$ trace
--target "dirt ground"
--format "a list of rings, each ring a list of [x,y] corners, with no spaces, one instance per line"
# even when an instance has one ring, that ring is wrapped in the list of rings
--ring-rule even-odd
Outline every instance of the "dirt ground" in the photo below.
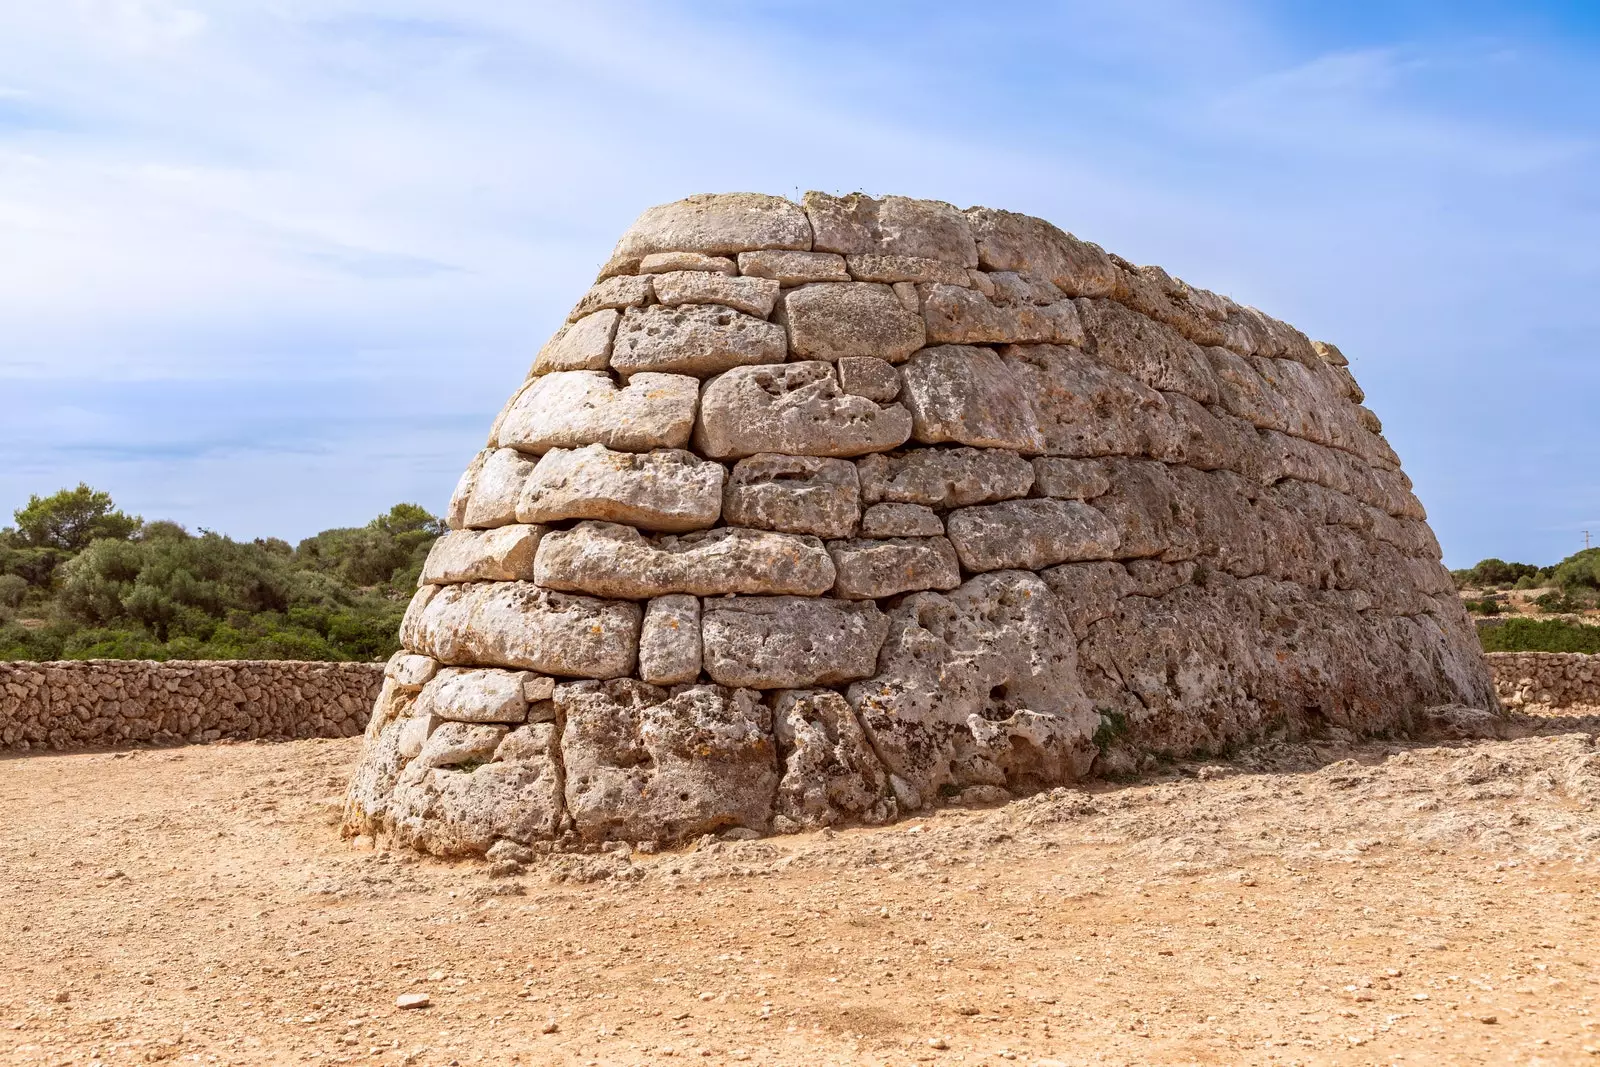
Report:
[[[745,842],[710,842],[678,853],[560,857],[512,878],[490,879],[481,865],[417,861],[340,842],[325,801],[341,789],[359,740],[11,757],[0,768],[0,1064],[142,1063],[603,1064],[746,1061],[765,1064],[1600,1063],[1600,717],[1546,718],[1542,735],[1514,741],[1265,745],[1224,763],[1179,765],[1137,782],[1060,790],[991,810],[949,810],[888,828]],[[425,992],[429,1007],[398,1009],[396,997]]]

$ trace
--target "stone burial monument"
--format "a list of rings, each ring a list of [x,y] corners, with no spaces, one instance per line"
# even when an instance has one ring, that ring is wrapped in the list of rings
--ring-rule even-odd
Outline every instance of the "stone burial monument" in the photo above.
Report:
[[[811,193],[800,202],[758,194],[700,195],[645,211],[536,359],[459,483],[401,632],[348,795],[345,829],[441,855],[484,853],[502,839],[525,846],[675,841],[738,829],[763,833],[888,820],[944,802],[985,802],[1135,767],[1143,756],[1215,752],[1283,725],[1399,732],[1430,705],[1496,706],[1487,668],[1420,504],[1339,350],[1246,306],[1107,253],[1036,217],[922,200]]]

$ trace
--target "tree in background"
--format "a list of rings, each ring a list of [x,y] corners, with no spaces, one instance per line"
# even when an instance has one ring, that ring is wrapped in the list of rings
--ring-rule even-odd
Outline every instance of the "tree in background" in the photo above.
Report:
[[[440,520],[415,504],[399,504],[364,526],[324,531],[293,547],[277,537],[244,543],[203,529],[197,536],[172,521],[143,522],[116,510],[109,495],[82,485],[47,498],[31,497],[28,506],[17,511],[18,527],[0,531],[0,659],[111,658],[289,658],[327,660],[382,659],[396,648],[398,626],[430,546],[444,528]]]
[[[139,530],[143,520],[116,510],[109,494],[92,489],[83,482],[74,489],[64,489],[48,497],[31,496],[26,506],[14,512],[16,537],[21,547],[52,548],[70,552],[79,551],[96,539],[126,540]]]

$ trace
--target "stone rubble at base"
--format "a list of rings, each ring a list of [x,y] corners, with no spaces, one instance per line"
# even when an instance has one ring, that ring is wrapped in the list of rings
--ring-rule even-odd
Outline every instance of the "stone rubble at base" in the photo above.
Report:
[[[1339,350],[1237,302],[1118,258],[1037,218],[908,198],[808,193],[800,203],[758,194],[700,195],[644,212],[513,395],[450,501],[449,525],[410,609],[347,799],[346,828],[441,854],[483,853],[496,842],[672,842],[703,834],[884,822],[948,798],[998,798],[1134,768],[1142,757],[1221,750],[1291,720],[1372,733],[1404,729],[1430,705],[1496,706],[1488,671],[1419,503]]]

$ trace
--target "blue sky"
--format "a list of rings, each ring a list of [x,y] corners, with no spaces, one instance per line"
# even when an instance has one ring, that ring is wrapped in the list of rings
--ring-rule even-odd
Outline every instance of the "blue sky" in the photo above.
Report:
[[[1593,3],[904,3],[760,2],[517,4],[496,0],[68,0],[0,5],[0,516],[37,493],[87,480],[133,511],[243,536],[298,536],[367,519],[400,499],[439,509],[502,402],[631,219],[647,205],[710,190],[895,192],[1036,213],[1120,253],[1260,307],[1344,348],[1414,480],[1453,566],[1491,555],[1550,563],[1600,533],[1596,399],[1600,387],[1600,6]]]

